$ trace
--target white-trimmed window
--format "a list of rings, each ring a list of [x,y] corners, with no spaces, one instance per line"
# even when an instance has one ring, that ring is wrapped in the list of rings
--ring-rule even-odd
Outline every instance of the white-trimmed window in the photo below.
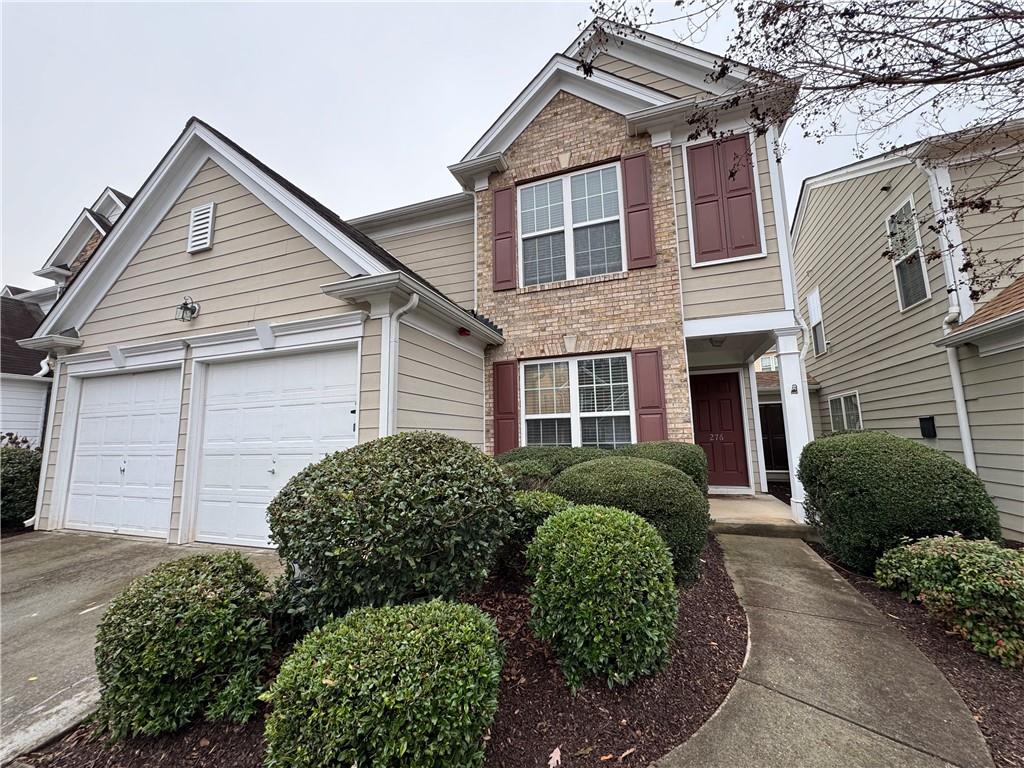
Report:
[[[917,218],[911,197],[887,218],[887,233],[892,260],[900,310],[906,310],[930,298],[930,289],[926,265],[921,242]]]
[[[552,179],[524,185],[518,188],[519,206],[520,272],[524,286],[534,285],[623,271],[625,267],[621,170],[618,162]]]
[[[835,396],[828,399],[828,404],[831,422],[832,432],[855,430],[860,430],[862,426],[859,397],[859,393],[855,391]]]
[[[613,448],[634,442],[635,428],[633,413],[632,374],[630,355],[615,354],[522,363],[521,370],[524,445],[565,445]]]
[[[815,356],[819,356],[827,352],[827,345],[821,307],[819,290],[816,287],[807,297],[807,304],[809,317],[811,326],[813,350]]]
[[[773,354],[762,355],[759,361],[760,370],[763,372],[777,372],[779,368],[777,355]]]

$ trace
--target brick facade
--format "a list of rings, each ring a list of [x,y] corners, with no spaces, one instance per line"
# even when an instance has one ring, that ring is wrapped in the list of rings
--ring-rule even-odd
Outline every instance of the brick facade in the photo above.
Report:
[[[683,335],[670,151],[669,147],[651,147],[650,136],[629,137],[622,116],[562,91],[542,110],[505,153],[509,171],[490,175],[488,189],[477,193],[478,310],[502,327],[507,343],[489,350],[485,368],[486,416],[486,449],[493,452],[492,365],[496,361],[654,348],[662,350],[668,435],[671,440],[693,440],[685,343]],[[646,150],[650,163],[657,266],[643,269],[499,292],[492,291],[492,191],[544,175],[561,173]]]

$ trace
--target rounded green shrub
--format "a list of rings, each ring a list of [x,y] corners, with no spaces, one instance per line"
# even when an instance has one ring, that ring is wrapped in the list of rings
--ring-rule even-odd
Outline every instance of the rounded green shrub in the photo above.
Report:
[[[266,579],[250,561],[235,551],[191,556],[157,566],[152,572],[133,581],[111,604],[99,626],[95,656],[101,691],[99,718],[114,738],[162,733],[176,730],[199,716],[243,722],[255,713],[260,677],[270,654]]]
[[[1024,551],[1005,548],[989,540],[966,540],[960,537],[939,536],[896,547],[886,552],[877,562],[875,576],[881,586],[900,591],[904,599],[920,601],[927,610],[946,621],[979,652],[989,655],[1009,667],[1024,666]]]
[[[706,453],[700,446],[690,443],[671,441],[656,441],[622,446],[616,450],[615,454],[654,460],[674,467],[685,473],[696,485],[701,492],[706,495],[708,491],[708,465]]]
[[[282,560],[296,569],[303,588],[294,592],[306,598],[306,621],[309,626],[356,606],[398,603],[433,597],[452,597],[481,585],[493,563],[512,514],[513,485],[493,460],[468,443],[436,432],[408,432],[375,440],[332,455],[298,472],[269,504],[268,513],[271,535]]]
[[[265,728],[268,768],[318,768],[322,766],[403,766],[409,768],[483,765],[485,749],[484,737],[496,712],[503,653],[494,621],[475,607],[436,600],[427,603],[356,610],[309,633],[284,662],[267,698],[273,703]]]
[[[536,461],[543,465],[552,476],[556,476],[570,466],[610,455],[609,451],[594,447],[548,446],[523,446],[503,453],[496,457],[497,463],[504,464],[525,461]]]
[[[538,527],[549,517],[572,506],[571,502],[550,492],[540,491],[520,491],[515,494],[512,517],[507,537],[499,558],[500,565],[506,570],[519,571],[523,566],[527,547],[532,540]]]
[[[4,528],[17,528],[26,520],[32,517],[34,513],[42,456],[41,451],[31,448],[5,444],[0,450],[0,525]]]
[[[518,490],[536,490],[544,488],[550,482],[552,475],[549,469],[541,462],[534,460],[522,460],[520,461],[508,462],[501,465],[502,470],[512,481]]]
[[[694,581],[699,573],[699,556],[706,543],[710,522],[708,501],[689,477],[674,467],[649,459],[614,456],[576,465],[566,470],[553,481],[550,491],[578,504],[595,504],[615,507],[636,513],[651,523],[663,537],[673,557],[676,572],[683,581]]]
[[[986,538],[1001,540],[997,511],[978,476],[948,455],[913,440],[881,432],[851,432],[817,439],[803,449],[797,473],[804,486],[808,520],[820,530],[824,543],[842,563],[865,574],[871,572],[879,555],[908,538],[914,539],[956,532],[969,539]]]
[[[538,636],[549,643],[572,690],[578,689],[587,678],[603,677],[609,686],[626,684],[638,676],[655,673],[667,659],[675,631],[678,606],[671,555],[655,528],[637,515],[610,507],[578,506],[557,513],[543,522],[528,549],[528,571],[531,581],[532,624]]]

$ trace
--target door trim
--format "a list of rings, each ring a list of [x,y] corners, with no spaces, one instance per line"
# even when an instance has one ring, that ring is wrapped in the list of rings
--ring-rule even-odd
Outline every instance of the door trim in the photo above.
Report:
[[[690,369],[689,374],[689,380],[702,375],[723,374],[731,373],[737,375],[739,386],[742,424],[747,470],[748,486],[709,486],[709,495],[751,495],[755,493],[753,482],[754,477],[749,426],[750,422],[747,404],[748,394],[742,367],[727,367],[725,368],[701,369]],[[691,421],[693,425],[695,438],[695,425],[691,408]]]
[[[115,367],[112,363],[108,367],[88,366],[84,370],[73,363],[65,363],[67,370],[67,378],[57,454],[47,530],[63,529],[66,523],[68,498],[77,434],[78,420],[81,403],[83,380],[90,378],[97,378],[114,375],[127,375],[152,371],[180,369],[178,406],[180,423],[181,401],[183,389],[184,366],[183,361],[185,350],[182,346],[174,352],[178,360],[172,363],[166,360],[125,368]],[[168,512],[168,542],[170,539],[171,523],[173,519],[173,482],[172,478],[172,495],[170,508]],[[59,385],[59,379],[54,383],[53,398],[56,402]],[[41,475],[45,478],[46,465],[44,461]]]
[[[210,365],[254,359],[263,359],[336,350],[353,349],[355,353],[355,381],[356,439],[358,443],[361,395],[362,322],[358,326],[360,336],[300,345],[282,349],[276,349],[239,351],[233,340],[225,346],[221,352],[211,349],[204,350],[202,358],[193,358],[191,362],[191,384],[187,423],[181,507],[176,543],[183,544],[195,542],[195,530],[198,520],[199,466],[202,455],[205,424],[207,378]]]

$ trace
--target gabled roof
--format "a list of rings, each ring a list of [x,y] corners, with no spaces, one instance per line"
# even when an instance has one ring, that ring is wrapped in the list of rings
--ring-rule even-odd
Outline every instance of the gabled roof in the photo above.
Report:
[[[32,376],[40,371],[41,362],[46,357],[46,353],[24,349],[17,344],[18,340],[31,336],[43,318],[43,314],[36,305],[3,295],[0,300],[0,372],[5,373]]]

